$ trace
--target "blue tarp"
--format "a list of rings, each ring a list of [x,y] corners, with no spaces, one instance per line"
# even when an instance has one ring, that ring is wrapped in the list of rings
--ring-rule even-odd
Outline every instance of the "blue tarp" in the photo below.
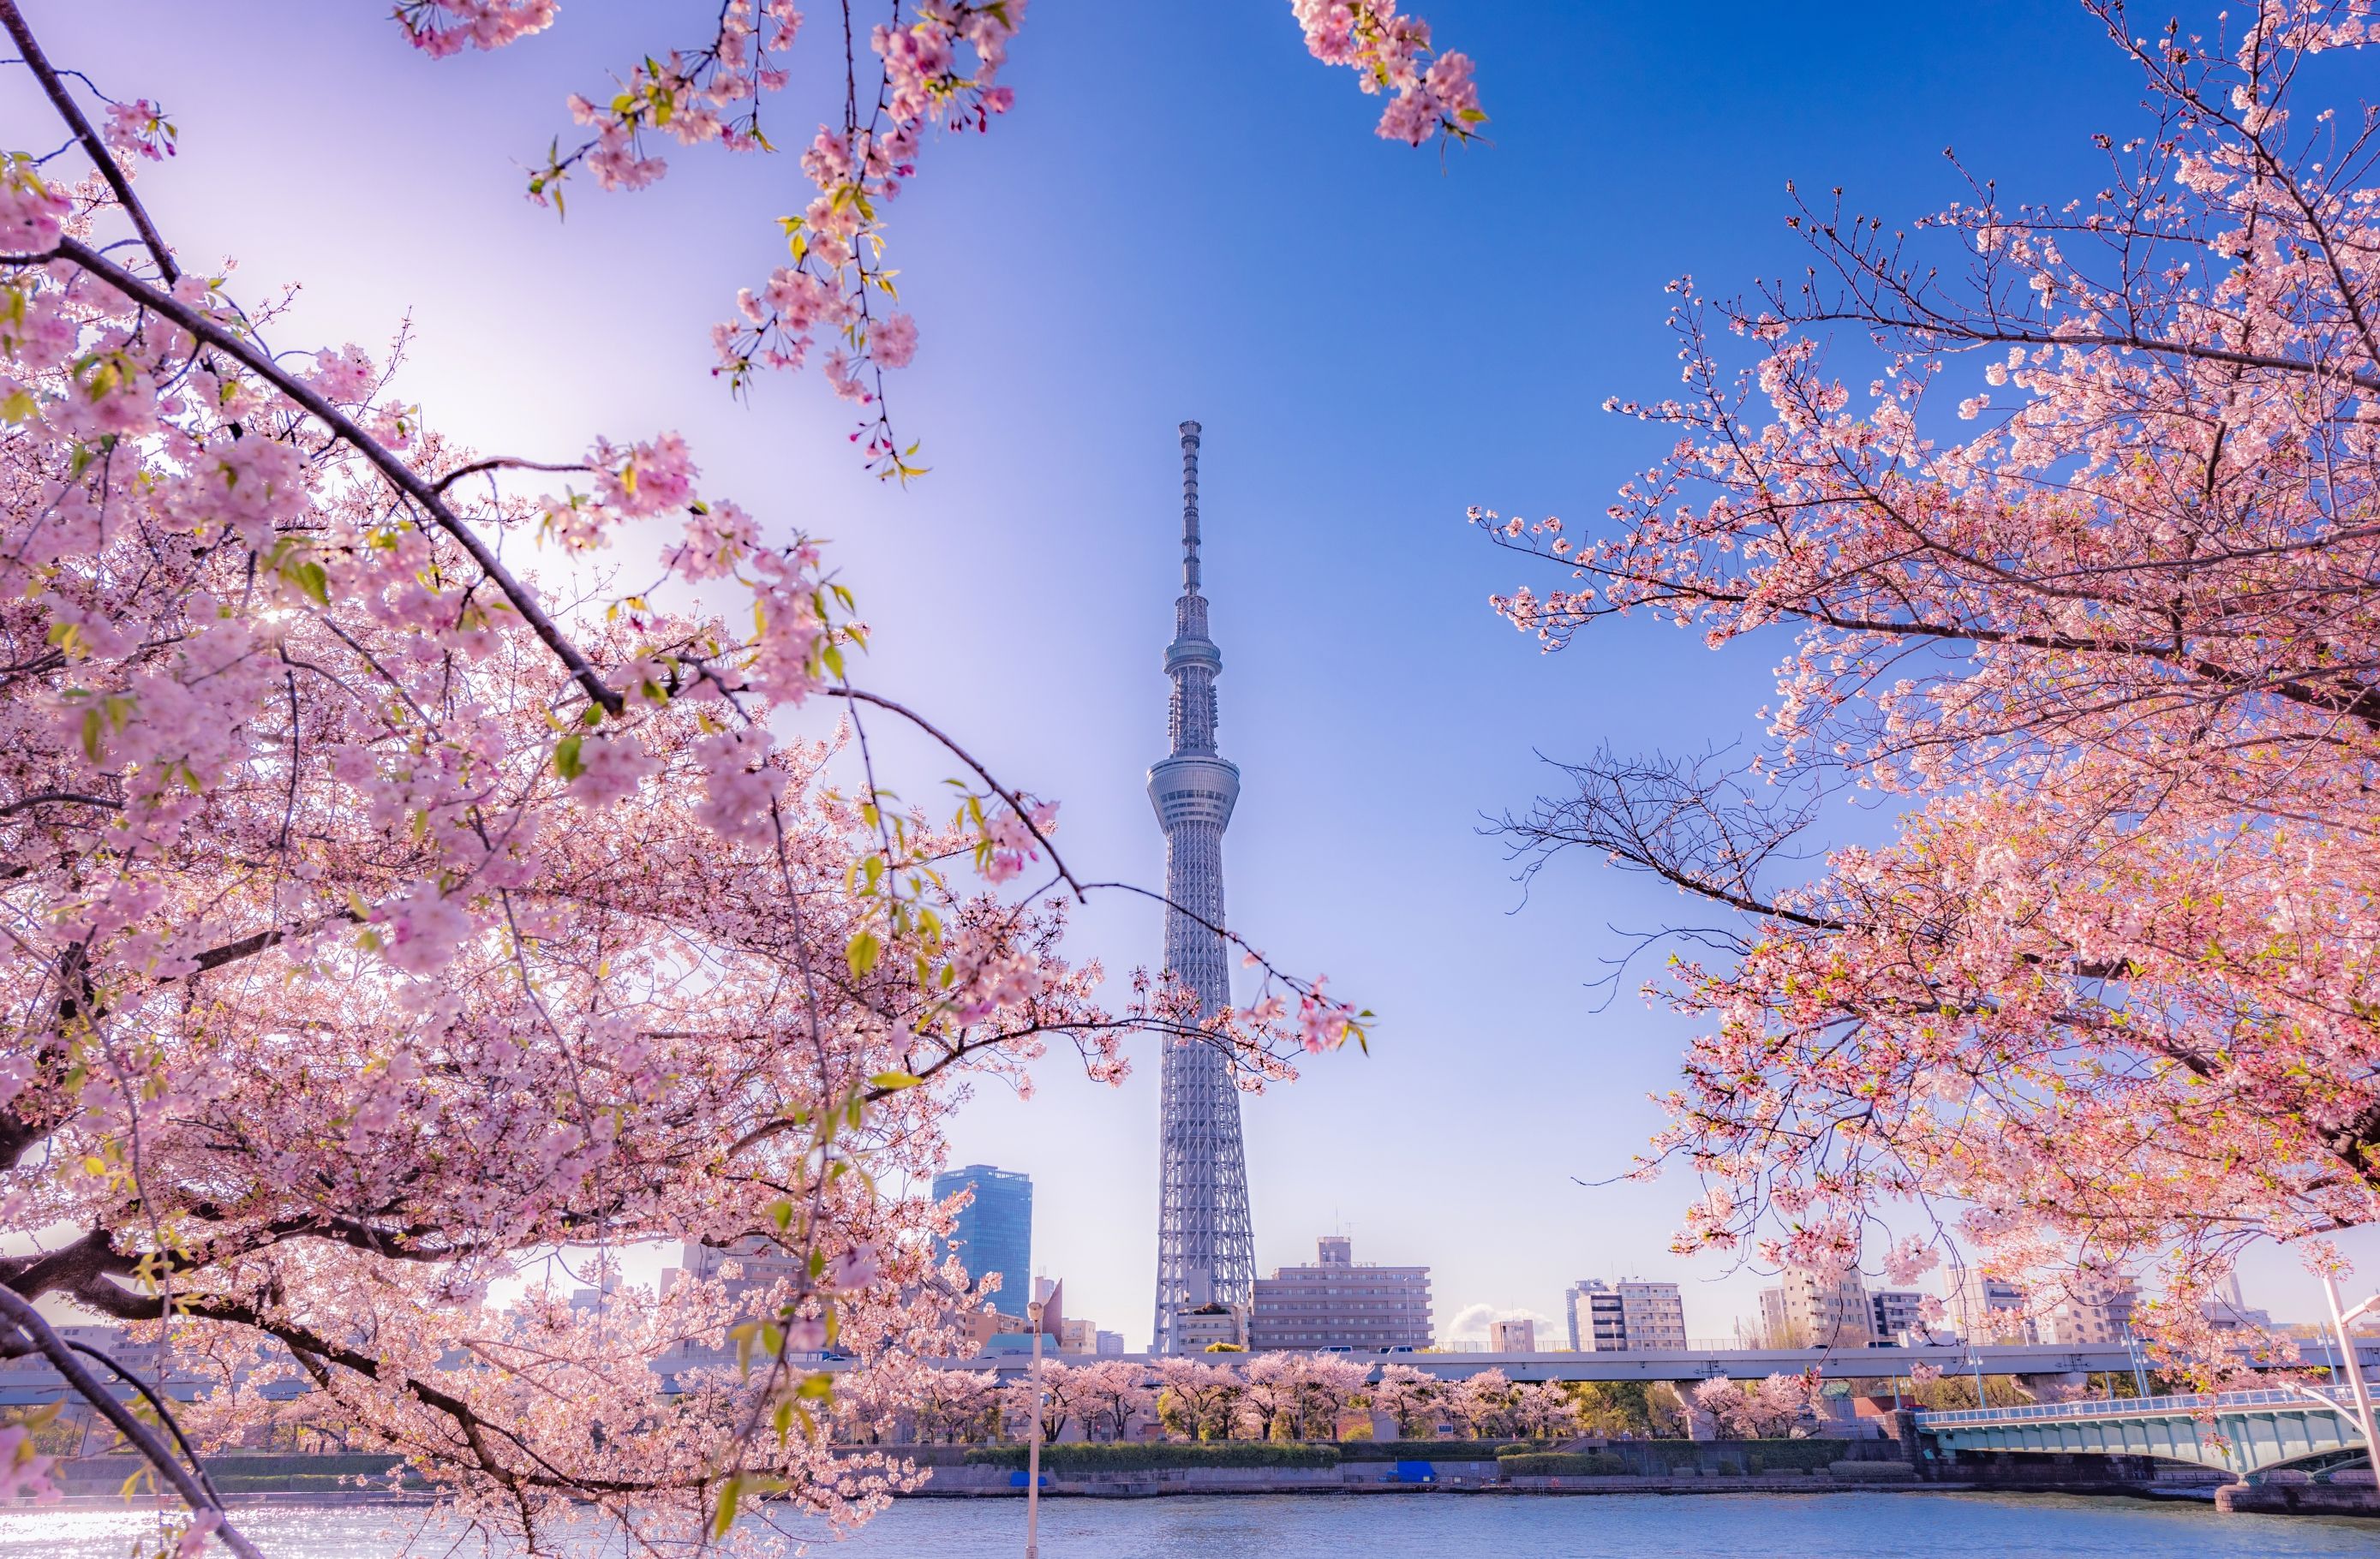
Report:
[[[1427,1461],[1399,1461],[1394,1464],[1394,1480],[1399,1482],[1418,1483],[1435,1482],[1435,1472],[1433,1464]]]
[[[1028,1475],[1024,1469],[1012,1471],[1010,1486],[1014,1488],[1024,1488],[1027,1486]],[[1046,1489],[1050,1486],[1050,1477],[1046,1472],[1039,1476],[1038,1482],[1039,1486]]]

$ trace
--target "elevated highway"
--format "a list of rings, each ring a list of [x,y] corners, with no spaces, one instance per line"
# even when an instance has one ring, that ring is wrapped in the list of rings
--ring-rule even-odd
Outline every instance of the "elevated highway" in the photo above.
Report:
[[[2123,1346],[2011,1345],[1968,1348],[1951,1345],[1830,1349],[1721,1349],[1521,1353],[1419,1352],[1344,1356],[1373,1366],[1390,1363],[1408,1365],[1442,1379],[1460,1379],[1496,1368],[1514,1381],[1690,1382],[1721,1374],[1742,1380],[1816,1370],[1826,1379],[1905,1378],[1916,1364],[1958,1376],[2049,1377],[2092,1373],[2130,1374],[2141,1360]],[[1004,1376],[1027,1370],[1030,1354],[1021,1350],[947,1361],[952,1368],[992,1369]],[[2359,1340],[2358,1349],[2366,1375],[2380,1375],[2380,1337]],[[2328,1365],[2333,1360],[2321,1344],[2311,1345],[2297,1368]],[[1202,1356],[1212,1361],[1240,1360],[1248,1354]],[[2267,1367],[2241,1351],[2241,1362],[2252,1368]],[[1081,1358],[1050,1353],[1048,1358],[1071,1364]],[[1126,1355],[1148,1363],[1149,1355]]]

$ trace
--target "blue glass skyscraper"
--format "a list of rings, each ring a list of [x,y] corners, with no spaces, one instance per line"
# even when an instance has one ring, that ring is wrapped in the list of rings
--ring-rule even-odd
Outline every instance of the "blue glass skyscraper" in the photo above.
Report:
[[[1029,1176],[980,1164],[936,1174],[931,1193],[938,1202],[972,1188],[973,1201],[959,1212],[948,1249],[959,1258],[971,1280],[978,1281],[997,1273],[1002,1282],[990,1303],[1001,1314],[1022,1315],[1030,1299],[1032,1192]]]

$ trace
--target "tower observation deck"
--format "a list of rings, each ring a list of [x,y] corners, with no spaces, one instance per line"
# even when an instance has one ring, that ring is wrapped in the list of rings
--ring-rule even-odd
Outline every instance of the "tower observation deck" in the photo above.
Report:
[[[1197,464],[1201,427],[1187,421],[1179,427],[1184,457],[1183,592],[1177,601],[1175,632],[1163,662],[1172,684],[1170,724],[1172,753],[1149,770],[1148,792],[1168,844],[1165,972],[1196,995],[1202,1017],[1230,1004],[1220,845],[1239,792],[1239,769],[1217,753],[1215,683],[1222,659],[1208,631],[1208,602],[1200,592]],[[1161,1075],[1160,1227],[1152,1353],[1175,1352],[1175,1317],[1184,1308],[1251,1303],[1255,1273],[1238,1093],[1223,1053],[1199,1039],[1169,1036],[1164,1043]]]

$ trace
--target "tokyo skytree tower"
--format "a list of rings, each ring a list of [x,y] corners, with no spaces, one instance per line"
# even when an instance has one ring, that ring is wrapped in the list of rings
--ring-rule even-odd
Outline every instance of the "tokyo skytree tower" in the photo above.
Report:
[[[1186,421],[1180,426],[1184,460],[1184,588],[1176,607],[1176,632],[1163,660],[1172,685],[1170,724],[1172,754],[1149,769],[1148,791],[1168,843],[1165,971],[1196,995],[1202,1016],[1230,1004],[1227,944],[1216,929],[1225,925],[1220,845],[1240,788],[1237,767],[1217,755],[1215,684],[1221,656],[1208,634],[1208,603],[1200,593],[1197,464],[1201,427]],[[1169,1037],[1164,1042],[1161,1080],[1160,1226],[1152,1352],[1176,1352],[1175,1320],[1183,1307],[1251,1302],[1254,1260],[1238,1094],[1223,1054],[1201,1040]]]

